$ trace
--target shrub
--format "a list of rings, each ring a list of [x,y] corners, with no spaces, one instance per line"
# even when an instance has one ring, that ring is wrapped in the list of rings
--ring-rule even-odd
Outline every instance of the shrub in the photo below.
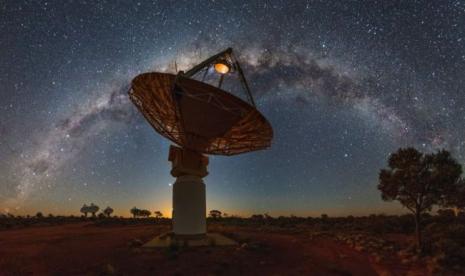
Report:
[[[432,223],[426,227],[425,231],[426,235],[427,247],[429,253],[433,255],[435,260],[440,267],[445,268],[456,268],[465,269],[465,225],[455,224],[446,224]]]

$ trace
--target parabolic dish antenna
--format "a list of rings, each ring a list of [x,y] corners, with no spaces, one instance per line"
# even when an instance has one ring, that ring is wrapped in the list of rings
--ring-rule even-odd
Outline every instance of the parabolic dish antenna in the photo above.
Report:
[[[169,159],[173,165],[171,173],[177,179],[173,186],[173,233],[179,237],[191,238],[206,235],[206,211],[205,188],[202,178],[207,175],[208,157],[203,154],[234,155],[266,148],[270,146],[273,135],[272,127],[262,114],[257,110],[247,82],[238,61],[234,56],[231,47],[224,51],[209,58],[186,72],[180,71],[176,74],[152,72],[139,75],[133,79],[129,94],[132,101],[156,131],[176,144],[170,148]],[[240,89],[246,98],[245,101],[233,93]]]

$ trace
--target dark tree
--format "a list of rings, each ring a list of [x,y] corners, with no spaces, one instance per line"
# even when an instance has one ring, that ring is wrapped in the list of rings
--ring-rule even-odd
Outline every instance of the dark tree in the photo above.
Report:
[[[37,217],[35,218],[43,218],[44,217],[42,213],[43,212],[37,212],[35,216]]]
[[[218,210],[211,210],[209,213],[210,217],[214,219],[218,219],[222,217],[222,212]]]
[[[86,218],[88,213],[89,211],[88,212],[88,207],[85,203],[82,208],[81,206],[80,212],[84,214],[85,216]]]
[[[454,189],[450,189],[444,199],[444,206],[447,207],[453,208],[454,211],[456,216],[457,216],[460,211],[464,211],[465,209],[465,179],[460,179],[462,180],[458,181]]]
[[[250,219],[254,220],[258,220],[259,221],[264,220],[264,216],[261,214],[252,214],[250,218]]]
[[[141,210],[135,207],[133,207],[130,211],[130,212],[133,216],[135,218],[141,216]]]
[[[437,212],[438,216],[442,217],[443,218],[453,218],[455,215],[453,210],[449,209],[439,209]]]
[[[99,206],[95,205],[96,204],[91,203],[89,207],[88,205],[88,213],[89,211],[92,215],[92,217],[96,217],[96,215],[95,215],[99,210]]]
[[[108,205],[103,211],[104,214],[108,217],[110,217],[114,210],[110,207]]]
[[[154,214],[157,219],[162,218],[160,217],[164,217],[163,216],[162,212],[158,211],[155,211]]]
[[[462,172],[460,164],[452,157],[448,151],[442,150],[435,153],[428,154],[424,154],[413,148],[401,148],[395,153],[391,154],[388,160],[388,168],[381,170],[379,174],[379,181],[378,188],[382,193],[382,199],[386,201],[391,201],[396,200],[413,213],[415,218],[417,247],[421,251],[423,247],[422,238],[421,215],[431,210],[434,205],[441,205],[444,201],[445,195],[449,194],[454,190]]]
[[[151,212],[148,210],[142,209],[144,210],[139,210],[139,215],[143,217],[147,218],[151,216]]]

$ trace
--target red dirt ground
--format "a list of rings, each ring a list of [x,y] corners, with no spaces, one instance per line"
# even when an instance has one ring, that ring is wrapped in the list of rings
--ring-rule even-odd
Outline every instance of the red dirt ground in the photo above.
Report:
[[[66,225],[34,227],[12,230],[0,231],[0,275],[100,275],[104,274],[127,275],[364,275],[426,275],[425,271],[405,266],[394,260],[378,263],[368,254],[357,251],[346,245],[328,238],[307,239],[304,235],[283,232],[269,233],[248,227],[230,227],[212,228],[233,237],[239,242],[239,246],[227,247],[214,247],[182,248],[178,251],[168,249],[144,250],[137,246],[130,246],[131,242],[135,239],[145,242],[157,235],[170,229],[166,226],[143,225],[117,226],[97,226],[87,222]]]

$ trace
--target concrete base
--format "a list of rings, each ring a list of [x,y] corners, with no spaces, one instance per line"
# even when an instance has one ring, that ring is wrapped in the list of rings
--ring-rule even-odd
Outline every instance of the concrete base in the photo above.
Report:
[[[169,159],[172,163],[172,168],[171,172],[172,176],[176,177],[176,181],[173,186],[173,193],[172,202],[173,206],[172,213],[172,220],[173,226],[172,230],[177,236],[184,235],[192,237],[195,236],[204,236],[206,232],[206,189],[202,178],[208,174],[207,170],[208,158],[201,153],[173,146],[170,146]]]
[[[142,248],[164,248],[173,246],[186,247],[211,246],[227,246],[238,245],[235,241],[217,233],[209,233],[205,234],[205,236],[193,239],[188,239],[176,237],[173,233],[166,233],[158,236],[152,240],[143,245]]]
[[[202,180],[202,178],[194,175],[185,175],[181,176],[178,176],[176,181],[173,186],[173,198],[172,202],[173,206],[172,214],[173,232],[177,235],[205,235],[206,231],[206,220],[205,216],[206,212],[206,196],[205,185]]]

